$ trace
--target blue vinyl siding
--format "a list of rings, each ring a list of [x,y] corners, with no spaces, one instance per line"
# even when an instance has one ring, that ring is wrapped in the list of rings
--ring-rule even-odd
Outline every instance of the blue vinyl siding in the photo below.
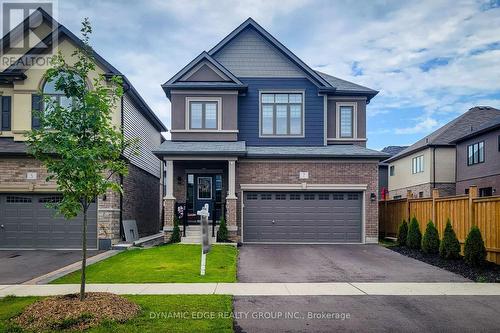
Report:
[[[246,141],[247,146],[271,145],[280,146],[292,145],[290,146],[320,146],[324,145],[324,132],[323,128],[324,118],[323,97],[318,95],[318,90],[316,86],[307,79],[303,78],[238,78],[244,83],[248,85],[248,89],[245,96],[239,96],[238,101],[238,126],[239,132],[238,139]],[[264,89],[269,90],[305,90],[305,137],[297,138],[259,138],[259,91]]]

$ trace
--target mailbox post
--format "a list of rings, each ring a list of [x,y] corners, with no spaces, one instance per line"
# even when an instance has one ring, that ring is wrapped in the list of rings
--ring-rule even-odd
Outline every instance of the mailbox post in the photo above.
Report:
[[[206,268],[206,255],[210,249],[210,241],[208,221],[209,213],[209,205],[205,204],[200,211],[197,211],[197,215],[199,215],[201,219],[201,245],[202,250],[201,257],[201,262],[200,275],[204,276]]]

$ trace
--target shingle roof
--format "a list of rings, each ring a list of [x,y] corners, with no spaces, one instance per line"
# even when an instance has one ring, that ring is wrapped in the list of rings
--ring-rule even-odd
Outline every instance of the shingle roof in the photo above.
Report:
[[[381,151],[390,155],[391,156],[393,156],[397,154],[403,150],[409,147],[407,146],[388,146],[384,148]]]
[[[169,140],[162,143],[153,153],[157,155],[168,155],[172,156],[187,155],[220,155],[241,156],[246,153],[245,141],[222,142],[206,141],[171,141]]]
[[[453,142],[459,142],[464,140],[490,131],[495,129],[500,128],[500,116],[499,116],[484,124],[471,132],[460,137]]]
[[[316,71],[319,75],[323,77],[332,87],[336,88],[336,92],[355,92],[362,93],[377,94],[378,91],[347,81],[333,76],[319,71]]]
[[[415,143],[399,153],[388,159],[387,163],[398,159],[429,146],[453,146],[455,140],[469,133],[473,130],[480,127],[485,123],[499,116],[500,114],[500,110],[486,106],[478,106],[471,109]]]
[[[247,157],[252,158],[323,158],[366,158],[383,159],[388,157],[389,155],[378,151],[369,149],[356,145],[330,145],[326,146],[247,146]]]
[[[20,142],[16,141],[15,142],[13,138],[0,138],[0,155],[4,154],[7,155],[23,155],[27,153],[27,146],[25,142]]]

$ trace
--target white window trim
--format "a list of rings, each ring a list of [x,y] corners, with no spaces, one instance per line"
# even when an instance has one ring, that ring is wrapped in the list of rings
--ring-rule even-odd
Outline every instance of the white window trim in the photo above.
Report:
[[[196,132],[201,130],[206,131],[216,132],[222,130],[222,97],[210,97],[185,97],[185,132]],[[190,129],[190,102],[217,102],[217,129]]]
[[[275,139],[284,138],[305,138],[305,115],[306,111],[305,106],[305,90],[281,90],[259,90],[259,138],[268,138],[272,139],[277,138]],[[289,134],[285,135],[281,135],[271,134],[273,135],[266,134],[262,134],[262,94],[302,94],[302,135],[295,135]]]
[[[336,136],[335,140],[344,140],[348,141],[349,140],[358,139],[357,126],[358,128],[357,115],[357,102],[337,102],[336,105]],[[348,106],[353,107],[353,120],[352,118],[353,124],[353,136],[351,137],[341,137],[340,134],[340,107],[344,107],[342,106]],[[363,140],[367,140],[365,139],[363,138]]]
[[[418,156],[413,156],[411,159],[411,171],[413,175],[423,173],[424,171],[424,155],[416,155]],[[420,171],[414,170],[417,172],[414,172],[413,164],[414,160],[420,159],[418,158],[421,158],[421,169]]]

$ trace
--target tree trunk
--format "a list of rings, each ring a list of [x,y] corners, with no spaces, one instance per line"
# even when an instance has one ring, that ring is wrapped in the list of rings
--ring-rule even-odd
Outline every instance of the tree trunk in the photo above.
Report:
[[[85,298],[85,288],[86,272],[86,268],[87,246],[87,234],[86,236],[87,228],[87,214],[88,206],[86,201],[83,208],[83,215],[82,238],[82,257],[81,278],[80,295],[80,299],[82,302]]]

